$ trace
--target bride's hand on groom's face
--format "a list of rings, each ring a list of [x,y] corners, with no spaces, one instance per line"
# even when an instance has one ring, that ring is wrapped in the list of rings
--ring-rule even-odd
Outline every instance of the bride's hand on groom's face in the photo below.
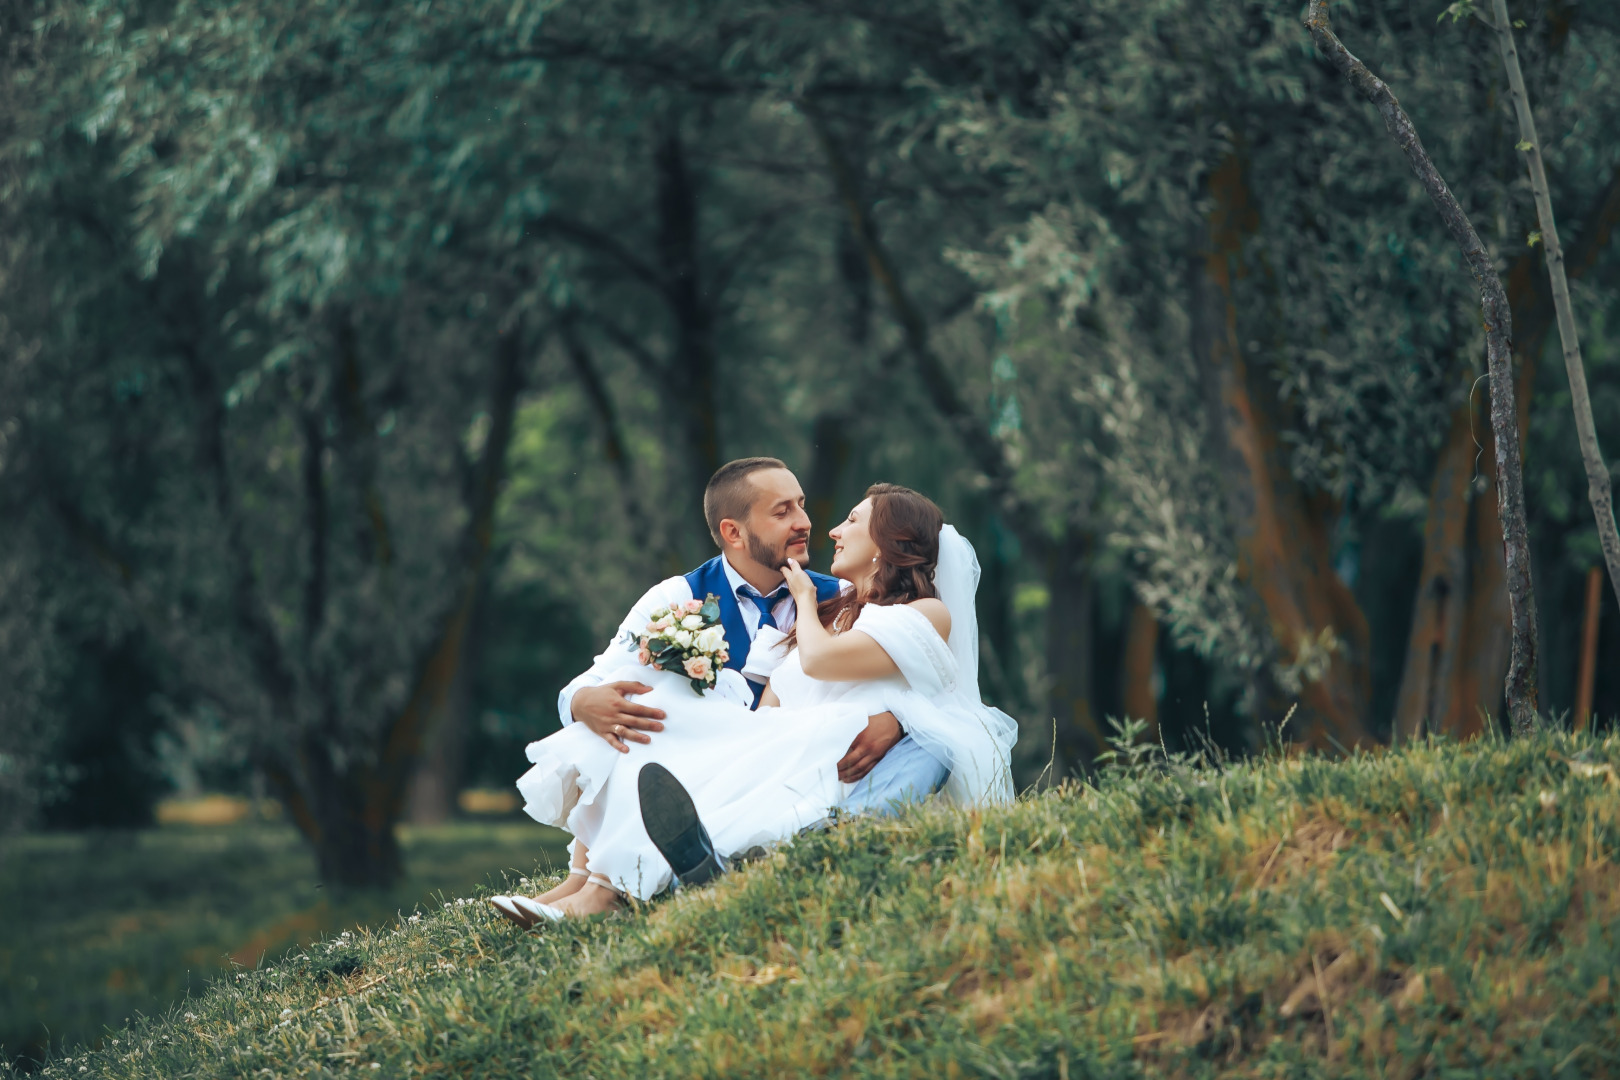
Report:
[[[789,559],[782,572],[788,589],[800,611],[813,610],[816,605],[816,585],[795,559]]]

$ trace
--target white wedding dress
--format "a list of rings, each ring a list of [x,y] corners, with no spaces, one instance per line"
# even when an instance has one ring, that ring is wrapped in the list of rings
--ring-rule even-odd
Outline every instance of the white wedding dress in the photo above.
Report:
[[[979,703],[977,684],[977,626],[971,605],[979,568],[970,545],[946,525],[935,583],[953,618],[950,644],[940,638],[927,618],[910,607],[867,604],[851,629],[870,635],[896,663],[899,674],[860,682],[830,682],[807,677],[794,650],[770,675],[782,707],[749,711],[743,676],[727,670],[717,688],[697,694],[684,676],[636,665],[608,677],[649,683],[654,689],[635,700],[665,710],[664,730],[622,754],[580,723],[529,745],[527,755],[533,766],[516,782],[531,818],[568,830],[588,849],[587,870],[642,900],[667,887],[673,873],[647,835],[640,814],[637,778],[643,765],[656,761],[671,771],[688,790],[718,852],[726,856],[780,840],[825,820],[853,789],[838,780],[836,765],[873,714],[892,710],[917,742],[952,771],[942,792],[955,802],[1000,802],[1012,797],[1008,758],[1017,727],[1009,716]],[[756,641],[753,649],[770,648],[769,638]]]

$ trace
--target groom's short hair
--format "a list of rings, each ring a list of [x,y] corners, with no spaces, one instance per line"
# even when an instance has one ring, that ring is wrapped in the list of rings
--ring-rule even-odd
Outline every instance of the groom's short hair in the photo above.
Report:
[[[725,547],[720,531],[720,523],[725,519],[746,521],[754,498],[754,485],[747,479],[755,472],[770,469],[787,469],[786,463],[773,457],[749,457],[731,461],[720,467],[709,479],[703,497],[703,508],[708,528],[717,547]]]

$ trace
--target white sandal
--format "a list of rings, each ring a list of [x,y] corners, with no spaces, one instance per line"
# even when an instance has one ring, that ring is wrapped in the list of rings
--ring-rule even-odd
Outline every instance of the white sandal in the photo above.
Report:
[[[550,921],[560,921],[566,917],[562,910],[551,905],[541,903],[529,897],[515,896],[506,898],[512,905],[531,917],[529,925],[545,920]]]
[[[503,915],[524,929],[530,928],[542,921],[558,921],[565,917],[562,911],[550,905],[540,903],[531,898],[519,896],[495,896],[490,898],[491,904]]]
[[[495,909],[511,921],[525,929],[533,925],[533,920],[525,913],[515,905],[513,897],[499,895],[490,898],[490,902]]]

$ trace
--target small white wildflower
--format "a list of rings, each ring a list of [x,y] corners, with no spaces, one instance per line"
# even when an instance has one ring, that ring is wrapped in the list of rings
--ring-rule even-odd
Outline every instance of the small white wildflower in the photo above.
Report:
[[[408,923],[415,924],[420,922],[421,916],[417,914],[414,914],[407,919]]]
[[[369,1067],[372,1069],[380,1069],[381,1067],[380,1063],[372,1062]]]
[[[195,1021],[199,1018],[196,1015],[190,1012],[186,1012],[184,1015],[184,1019],[187,1021]]]
[[[284,1008],[279,1015],[283,1018],[285,1018],[292,1015],[293,1011],[289,1008]]]

